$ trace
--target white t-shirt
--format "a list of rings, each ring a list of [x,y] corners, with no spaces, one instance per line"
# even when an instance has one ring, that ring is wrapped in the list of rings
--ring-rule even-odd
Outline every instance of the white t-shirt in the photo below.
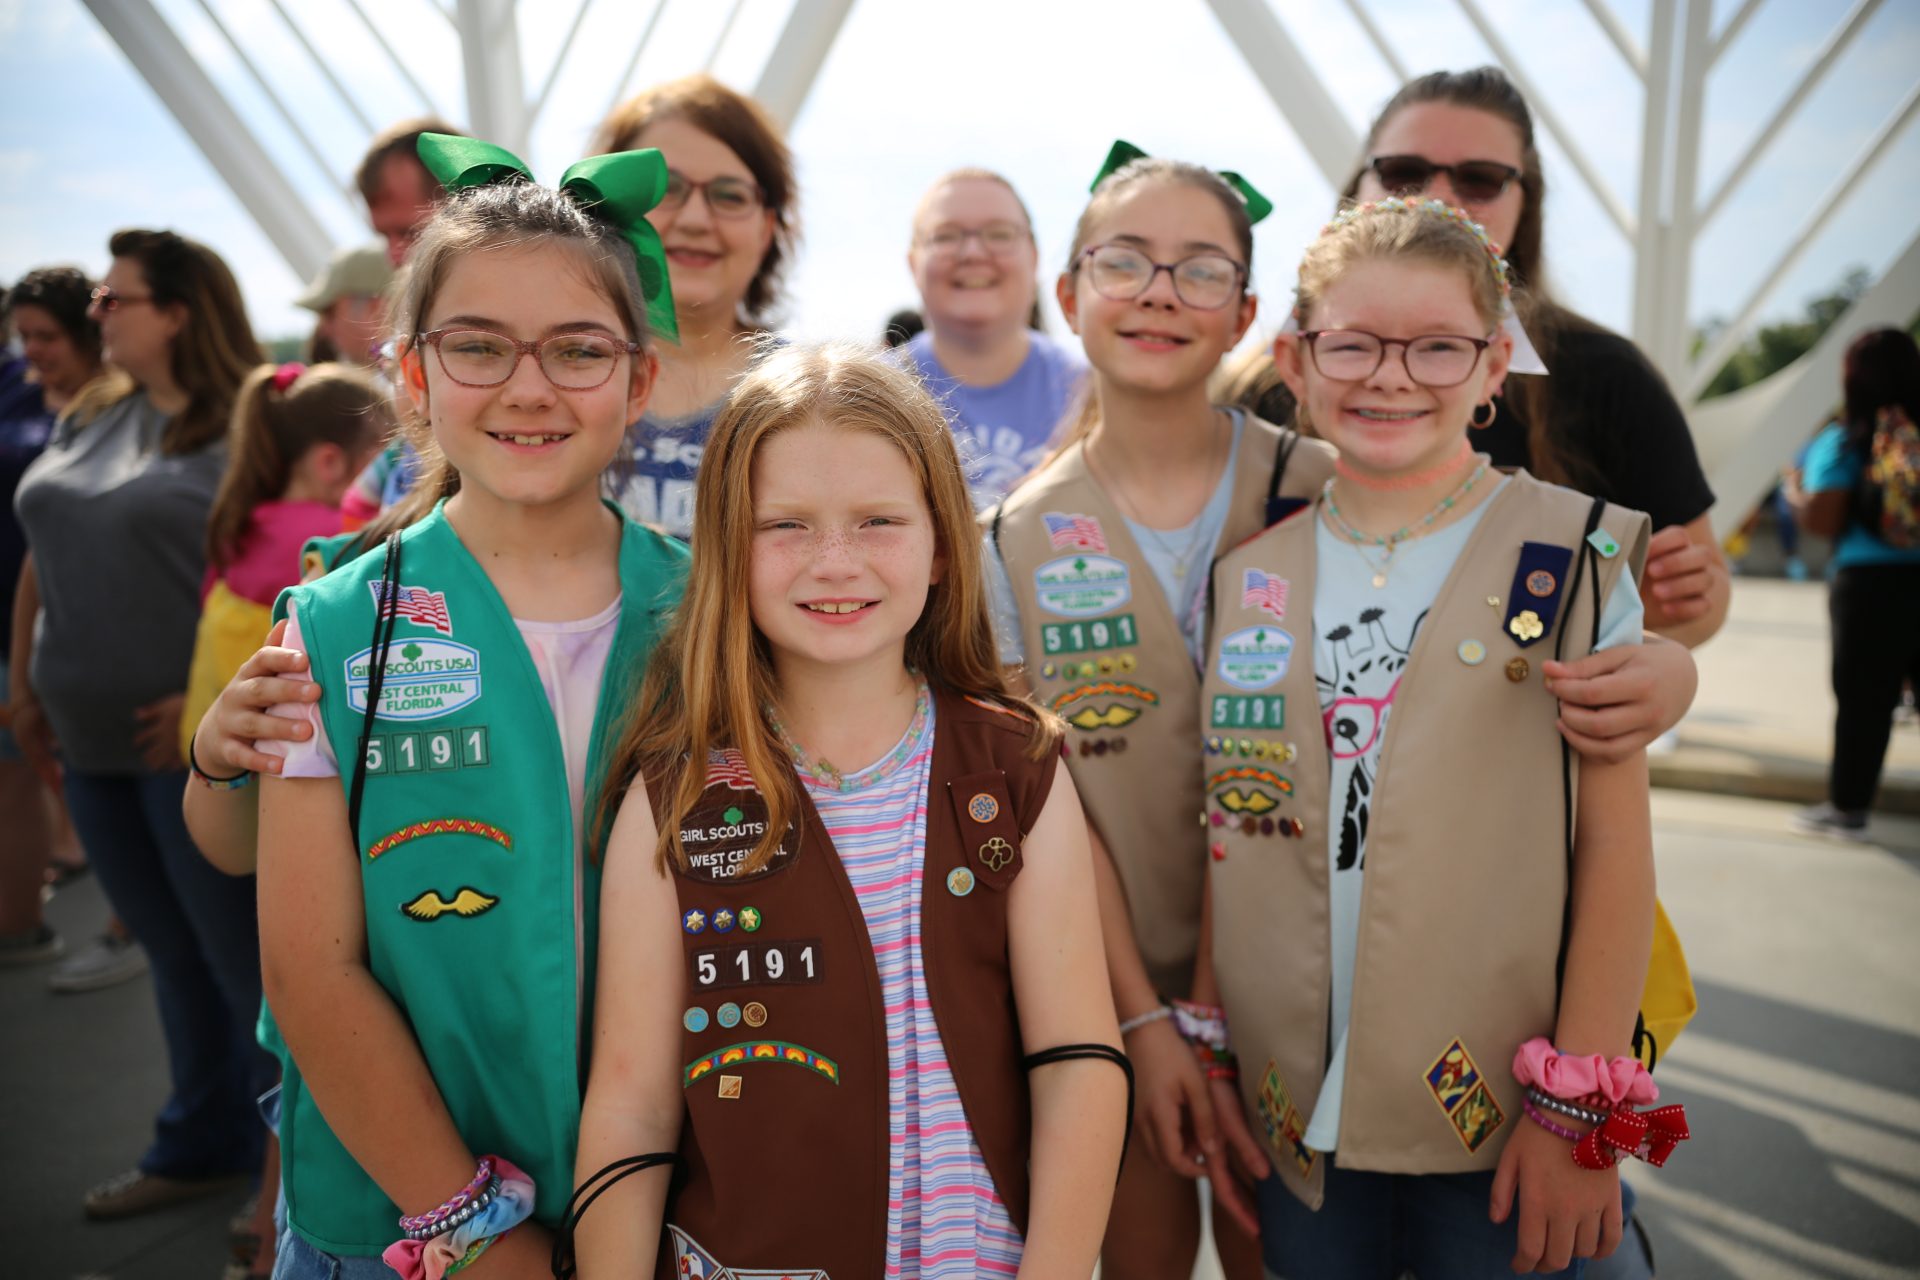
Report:
[[[1472,512],[1434,534],[1404,543],[1395,553],[1385,588],[1371,586],[1379,551],[1369,548],[1370,558],[1319,520],[1316,533],[1317,574],[1313,610],[1316,680],[1332,758],[1326,831],[1328,839],[1331,953],[1330,1039],[1334,1049],[1314,1113],[1304,1136],[1305,1145],[1319,1151],[1336,1150],[1369,817],[1379,798],[1373,787],[1401,673],[1407,665],[1417,633],[1492,498],[1491,493]],[[1644,610],[1631,573],[1621,573],[1603,607],[1598,650],[1641,642]],[[1493,492],[1508,482],[1503,475]]]

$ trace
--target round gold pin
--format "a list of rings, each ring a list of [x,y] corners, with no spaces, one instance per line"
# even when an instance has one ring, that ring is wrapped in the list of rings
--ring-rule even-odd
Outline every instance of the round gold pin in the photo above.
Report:
[[[1505,671],[1507,678],[1512,682],[1518,683],[1526,680],[1530,673],[1530,665],[1524,657],[1515,657],[1506,664]]]
[[[758,1028],[766,1024],[768,1013],[765,1005],[757,1001],[748,1003],[742,1007],[742,1021],[749,1027]]]

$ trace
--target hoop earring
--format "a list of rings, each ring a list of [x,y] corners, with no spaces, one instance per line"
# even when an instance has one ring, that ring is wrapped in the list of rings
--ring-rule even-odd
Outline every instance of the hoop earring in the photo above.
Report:
[[[1470,427],[1475,430],[1484,430],[1490,427],[1497,418],[1498,408],[1496,401],[1490,399],[1481,405],[1475,407],[1470,416],[1469,423]],[[1486,408],[1487,412],[1484,422],[1480,417],[1481,408]]]

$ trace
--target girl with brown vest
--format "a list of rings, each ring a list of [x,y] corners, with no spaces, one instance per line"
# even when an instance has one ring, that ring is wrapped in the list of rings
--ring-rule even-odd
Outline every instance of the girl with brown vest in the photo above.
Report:
[[[790,348],[771,353],[745,376],[715,424],[698,481],[693,569],[684,604],[646,679],[638,719],[608,776],[623,780],[607,854],[596,1032],[578,1170],[583,1197],[608,1188],[577,1234],[581,1276],[764,1274],[817,1278],[1087,1275],[1094,1266],[1125,1131],[1125,1079],[1097,1056],[1124,1065],[1103,964],[1086,822],[1059,758],[1060,725],[1007,692],[995,655],[966,483],[940,409],[909,374],[855,350]],[[618,1176],[677,1146],[677,1172]]]
[[[1225,1057],[1227,1024],[1242,1063],[1237,1085],[1276,1170],[1258,1189],[1264,1262],[1277,1275],[1387,1280],[1411,1269],[1426,1280],[1563,1269],[1611,1251],[1621,1235],[1620,1182],[1608,1159],[1571,1158],[1568,1141],[1613,1105],[1650,1100],[1652,1082],[1627,1054],[1652,936],[1653,878],[1645,757],[1572,763],[1541,662],[1638,642],[1643,618],[1634,579],[1649,540],[1646,516],[1489,466],[1467,438],[1509,370],[1506,266],[1477,223],[1454,207],[1393,199],[1344,212],[1308,250],[1299,278],[1296,333],[1281,336],[1278,363],[1306,421],[1342,451],[1338,470],[1312,507],[1223,555],[1214,567],[1205,683],[1209,709],[1260,711],[1260,729],[1206,733],[1209,890],[1195,1000],[1226,1006],[1208,1034]],[[1603,1096],[1570,1098],[1536,1067],[1556,1046],[1562,1063],[1613,1059]],[[1214,1083],[1228,1128],[1241,1126],[1224,1060]]]

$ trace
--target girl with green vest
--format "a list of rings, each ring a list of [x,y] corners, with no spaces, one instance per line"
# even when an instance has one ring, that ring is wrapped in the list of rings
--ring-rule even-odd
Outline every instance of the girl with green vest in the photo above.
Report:
[[[598,1008],[578,1167],[584,1212],[577,1241],[581,1280],[674,1275],[949,1280],[986,1276],[1088,1276],[1094,1267],[1125,1133],[1126,1080],[1102,959],[1092,868],[1079,802],[1059,758],[1059,722],[1010,696],[995,657],[968,488],[940,408],[911,374],[854,347],[784,347],[744,375],[715,424],[700,471],[687,601],[660,647],[608,782],[618,811],[607,846]],[[678,1148],[678,1168],[623,1175]]]
[[[428,465],[395,532],[367,554],[282,598],[287,644],[305,653],[322,695],[275,709],[309,726],[260,798],[260,904],[268,1006],[285,1046],[281,1130],[287,1220],[276,1276],[439,1276],[475,1263],[477,1276],[542,1275],[572,1180],[599,891],[585,797],[595,791],[620,716],[684,575],[685,551],[601,502],[598,480],[653,386],[652,331],[672,325],[664,258],[644,217],[668,179],[657,151],[600,157],[572,167],[558,191],[531,184],[517,159],[483,142],[426,135],[420,155],[452,194],[420,236],[396,315],[409,428]]]
[[[1656,1091],[1629,1049],[1652,938],[1654,888],[1646,760],[1577,758],[1563,740],[1546,664],[1640,641],[1642,612],[1635,580],[1649,543],[1647,517],[1489,464],[1469,440],[1509,370],[1507,265],[1468,214],[1435,201],[1387,200],[1343,212],[1309,248],[1300,270],[1294,332],[1280,337],[1277,360],[1305,423],[1340,449],[1339,466],[1313,504],[1222,555],[1212,570],[1203,698],[1209,709],[1260,709],[1259,726],[1222,733],[1203,720],[1209,888],[1191,1018],[1207,1051],[1222,1125],[1241,1131],[1249,1115],[1273,1174],[1259,1185],[1261,1241],[1269,1272],[1344,1280],[1579,1273],[1583,1259],[1609,1254],[1622,1232],[1618,1159],[1635,1152],[1658,1163],[1685,1131],[1677,1108],[1636,1115]]]

